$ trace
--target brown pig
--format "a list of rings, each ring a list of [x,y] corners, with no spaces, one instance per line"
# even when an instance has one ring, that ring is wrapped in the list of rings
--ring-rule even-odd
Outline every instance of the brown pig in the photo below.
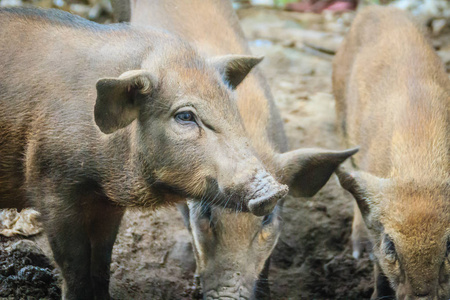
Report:
[[[205,299],[215,299],[227,297],[229,299],[270,298],[267,278],[269,267],[269,257],[278,240],[281,228],[280,216],[281,204],[264,212],[270,214],[264,217],[257,216],[209,205],[215,203],[214,199],[205,198],[200,202],[189,202],[189,208],[182,209],[192,236],[197,265],[197,273],[200,277]],[[354,150],[338,152],[316,149],[306,149],[287,152],[287,143],[279,113],[274,103],[268,84],[259,70],[254,69],[237,89],[237,106],[252,148],[260,159],[268,172],[280,182],[288,185],[292,192],[299,196],[312,196],[326,183],[332,173],[339,164],[356,151]],[[161,28],[176,33],[196,46],[198,50],[210,57],[231,54],[249,55],[250,51],[236,15],[229,0],[115,0],[113,4],[119,20],[129,21],[125,16],[131,16],[131,25],[148,25]],[[239,170],[234,170],[235,176],[239,176]]]
[[[354,195],[360,213],[355,215],[354,230],[359,231],[364,221],[369,231],[375,260],[375,290],[371,299],[386,299],[394,296],[398,299],[435,299],[446,300],[450,298],[450,130],[450,82],[442,63],[425,37],[422,30],[407,13],[395,9],[374,6],[360,11],[333,62],[333,87],[336,98],[338,121],[347,143],[360,145],[360,155],[354,157],[353,163],[359,170],[352,173],[341,169],[337,173],[342,186]],[[354,237],[364,236],[358,232]]]
[[[100,25],[61,11],[18,8],[0,10],[0,208],[34,206],[42,213],[44,226],[56,261],[61,269],[64,280],[63,293],[65,299],[108,299],[109,269],[112,248],[125,207],[130,206],[154,208],[184,199],[212,199],[221,205],[238,206],[260,215],[272,210],[278,200],[284,197],[288,188],[272,176],[250,142],[236,104],[234,89],[262,58],[230,55],[205,59],[187,43],[167,33],[153,29],[134,29],[127,25]]]

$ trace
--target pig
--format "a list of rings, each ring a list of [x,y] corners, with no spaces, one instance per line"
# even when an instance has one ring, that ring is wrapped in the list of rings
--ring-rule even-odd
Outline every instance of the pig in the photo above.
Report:
[[[186,224],[191,234],[194,252],[197,264],[196,281],[200,281],[205,299],[217,299],[226,297],[228,299],[267,299],[271,297],[268,282],[269,258],[276,244],[281,231],[281,217],[282,201],[264,212],[269,214],[263,217],[246,213],[237,213],[233,210],[212,205],[208,203],[204,201],[189,201],[188,207],[180,205]],[[281,118],[275,104],[266,80],[258,69],[254,69],[237,89],[237,106],[252,148],[270,174],[280,182],[288,185],[292,193],[298,196],[313,196],[327,181],[337,166],[357,151],[353,149],[344,151],[333,151],[318,149],[302,149],[289,152]],[[190,42],[200,51],[209,57],[232,54],[251,55],[248,45],[230,1],[226,0],[132,0],[117,0],[112,2],[118,20],[130,21],[132,25],[158,27],[177,34]]]
[[[278,182],[268,171],[250,144],[236,102],[234,90],[261,58],[243,55],[218,56],[206,59],[181,38],[156,29],[134,29],[126,25],[100,25],[61,11],[24,8],[1,9],[0,14],[0,169],[0,208],[14,208],[36,207],[42,214],[43,222],[54,256],[63,276],[63,299],[109,299],[109,269],[112,248],[125,207],[139,207],[153,209],[189,198],[196,199],[213,199],[220,204],[243,209],[260,215],[269,210],[287,193],[287,186]]]
[[[260,155],[254,149],[237,104],[235,90],[261,58],[247,55],[225,55],[206,58],[182,39],[165,31],[149,28],[135,28],[125,25],[100,25],[61,11],[24,8],[0,10],[0,106],[0,181],[0,208],[14,207],[20,209],[31,206],[39,210],[54,256],[63,276],[63,299],[109,299],[109,269],[112,249],[119,225],[126,207],[156,208],[187,199],[201,199],[264,216],[286,195],[288,179],[306,177],[305,181],[315,188],[322,183],[308,182],[318,171],[324,181],[352,151],[298,151],[277,157],[277,163],[289,178],[274,177]]]
[[[367,228],[373,251],[375,286],[372,299],[450,299],[450,162],[449,158],[450,140],[450,82],[442,63],[427,39],[421,27],[405,12],[392,8],[373,6],[365,9],[357,15],[348,34],[333,61],[333,83],[339,126],[343,132],[346,143],[360,145],[360,154],[351,159],[357,170],[351,171],[341,167],[337,172],[342,187],[351,193],[356,201],[359,213],[355,214],[354,231]],[[363,232],[352,236],[363,237]]]

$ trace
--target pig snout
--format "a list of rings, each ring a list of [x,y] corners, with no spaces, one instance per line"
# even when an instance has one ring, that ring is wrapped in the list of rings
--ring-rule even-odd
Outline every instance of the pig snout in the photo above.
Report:
[[[251,280],[245,276],[243,276],[241,272],[234,272],[226,271],[217,276],[213,275],[208,277],[208,279],[203,279],[203,285],[205,289],[203,295],[203,300],[217,300],[221,299],[238,300],[245,300],[252,299],[252,284],[253,280]]]
[[[272,212],[278,201],[286,196],[288,192],[288,186],[278,183],[271,175],[266,172],[258,172],[255,177],[250,186],[251,190],[253,191],[252,196],[248,198],[247,207],[251,213],[257,216],[263,216],[268,214]]]

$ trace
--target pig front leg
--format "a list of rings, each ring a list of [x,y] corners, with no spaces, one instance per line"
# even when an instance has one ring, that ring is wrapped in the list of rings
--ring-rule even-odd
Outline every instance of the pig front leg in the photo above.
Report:
[[[110,299],[109,291],[110,275],[110,266],[113,247],[123,215],[125,211],[125,208],[114,205],[104,201],[94,201],[89,210],[88,220],[89,222],[89,236],[91,243],[91,271],[94,293],[97,300]]]
[[[354,215],[352,227],[352,232],[351,237],[353,252],[352,254],[355,259],[359,259],[362,255],[364,251],[372,253],[372,244],[369,238],[368,231],[366,227],[362,216],[358,206],[355,202],[354,205]]]
[[[63,299],[67,300],[86,299],[94,299],[94,294],[91,279],[91,246],[84,222],[84,215],[79,204],[75,202],[67,201],[61,197],[51,196],[45,196],[44,203],[40,208],[43,218],[43,222],[54,257],[54,258],[60,269],[63,277]]]

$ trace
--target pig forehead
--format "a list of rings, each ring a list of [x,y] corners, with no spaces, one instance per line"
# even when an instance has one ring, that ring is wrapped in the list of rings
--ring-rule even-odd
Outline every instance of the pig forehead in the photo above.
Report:
[[[412,228],[420,228],[429,230],[434,224],[448,229],[450,217],[450,195],[446,185],[438,183],[424,183],[420,184],[414,183],[408,183],[406,184],[397,184],[392,188],[383,194],[383,205],[381,208],[382,214],[381,218],[383,224],[397,230]]]
[[[416,243],[407,242],[403,241],[396,246],[400,261],[408,277],[420,277],[435,276],[435,270],[439,268],[444,260],[447,247],[442,238],[437,238],[436,240],[430,239],[423,241],[418,240]]]
[[[428,207],[415,207],[412,205],[408,207],[400,207],[394,208],[386,215],[382,218],[382,222],[385,228],[385,232],[400,240],[411,242],[416,240],[421,241],[435,240],[439,237],[445,236],[450,233],[450,218],[448,208],[440,205],[434,205],[430,204]]]
[[[222,103],[225,99],[230,100],[234,100],[235,96],[234,94],[221,79],[215,71],[206,69],[186,68],[182,68],[176,71],[172,70],[165,71],[162,77],[161,86],[164,92],[176,94],[179,96],[190,96],[200,98],[207,101],[218,101],[218,103]]]
[[[441,219],[438,214],[426,212],[411,214],[404,218],[404,222],[391,224],[385,228],[385,231],[393,240],[398,253],[406,263],[419,264],[434,264],[436,259],[442,260],[442,256],[445,253],[450,234],[449,221],[448,217]]]
[[[248,213],[231,212],[221,213],[218,210],[213,213],[213,219],[216,224],[217,234],[222,245],[226,247],[247,246],[251,244],[256,235],[260,232],[263,227],[263,217],[258,217]],[[277,228],[274,226],[269,227],[276,232]],[[240,243],[237,245],[237,240]]]

